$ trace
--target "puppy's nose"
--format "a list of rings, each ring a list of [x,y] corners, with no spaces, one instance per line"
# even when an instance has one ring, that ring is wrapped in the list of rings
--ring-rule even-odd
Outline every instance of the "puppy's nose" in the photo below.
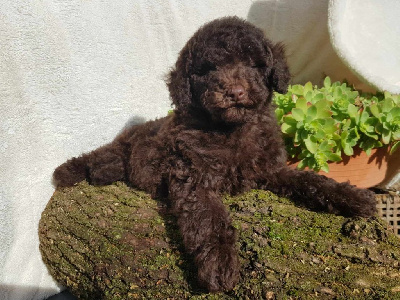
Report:
[[[245,94],[245,91],[243,86],[241,85],[235,85],[231,87],[228,92],[230,97],[237,101],[243,99]]]

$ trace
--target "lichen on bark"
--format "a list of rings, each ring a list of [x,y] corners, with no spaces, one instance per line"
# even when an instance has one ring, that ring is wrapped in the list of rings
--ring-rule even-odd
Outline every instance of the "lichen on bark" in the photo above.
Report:
[[[79,298],[84,299],[400,299],[400,240],[386,228],[386,224],[376,218],[365,219],[359,218],[354,219],[309,211],[269,192],[256,190],[236,197],[225,197],[224,201],[231,213],[233,224],[238,230],[238,248],[241,264],[241,280],[234,290],[224,293],[208,294],[196,285],[196,271],[190,257],[185,254],[174,219],[168,212],[164,203],[151,199],[148,195],[130,188],[121,182],[98,188],[83,182],[74,187],[57,190],[43,212],[39,227],[40,247],[43,259],[53,277]]]

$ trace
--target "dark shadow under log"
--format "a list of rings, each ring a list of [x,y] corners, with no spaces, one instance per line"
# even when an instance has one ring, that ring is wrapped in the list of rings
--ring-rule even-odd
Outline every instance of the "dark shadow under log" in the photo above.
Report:
[[[76,186],[56,191],[43,212],[39,227],[40,247],[43,259],[53,277],[79,298],[84,299],[396,299],[400,298],[400,240],[386,229],[386,225],[376,218],[364,219],[350,219],[339,216],[313,212],[295,206],[289,201],[264,191],[255,191],[233,198],[227,197],[223,200],[230,210],[234,225],[239,231],[238,246],[241,263],[241,281],[233,291],[209,295],[196,286],[195,270],[189,257],[184,254],[174,219],[168,215],[163,204],[151,199],[147,194],[131,189],[122,183],[101,187],[95,187],[83,182]]]

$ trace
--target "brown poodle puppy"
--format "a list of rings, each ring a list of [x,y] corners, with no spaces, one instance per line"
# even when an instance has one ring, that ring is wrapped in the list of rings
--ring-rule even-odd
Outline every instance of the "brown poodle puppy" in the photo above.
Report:
[[[221,193],[236,194],[253,189],[266,189],[288,197],[309,208],[349,216],[369,216],[375,213],[374,194],[367,190],[359,189],[346,183],[340,183],[312,172],[294,170],[286,166],[286,154],[271,102],[273,91],[285,92],[290,77],[282,45],[273,43],[264,37],[262,31],[245,21],[235,17],[227,17],[210,22],[199,29],[181,51],[175,67],[169,75],[168,86],[175,109],[173,114],[161,119],[134,126],[124,131],[111,143],[82,156],[70,159],[55,170],[54,179],[57,186],[69,186],[85,179],[95,185],[104,185],[123,179],[134,187],[149,192],[154,197],[167,199],[179,225],[186,251],[193,255],[198,271],[198,282],[210,291],[230,290],[239,280],[239,267],[235,241],[235,232],[228,213],[221,200]]]

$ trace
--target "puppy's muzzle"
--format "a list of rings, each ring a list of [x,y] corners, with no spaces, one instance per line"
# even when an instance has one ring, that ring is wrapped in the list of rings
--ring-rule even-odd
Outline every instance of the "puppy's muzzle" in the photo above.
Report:
[[[245,90],[243,86],[241,85],[235,85],[228,89],[228,95],[233,101],[238,102],[239,102],[245,99]]]

